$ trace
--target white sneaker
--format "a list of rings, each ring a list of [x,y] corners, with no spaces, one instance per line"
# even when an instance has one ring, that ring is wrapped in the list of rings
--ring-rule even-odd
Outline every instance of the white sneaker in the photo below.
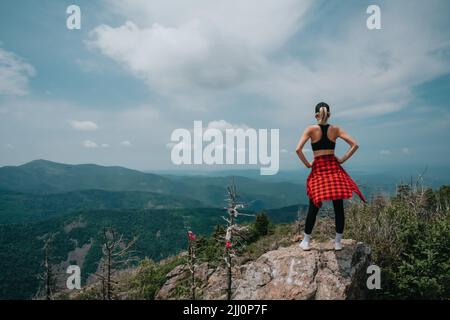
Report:
[[[304,240],[302,240],[299,245],[301,249],[303,249],[305,251],[309,251],[311,249],[310,244],[310,243]]]

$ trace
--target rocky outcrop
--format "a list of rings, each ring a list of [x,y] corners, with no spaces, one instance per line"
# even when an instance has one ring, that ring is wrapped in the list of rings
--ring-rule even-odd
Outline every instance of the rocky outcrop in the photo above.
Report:
[[[302,251],[296,244],[267,252],[254,261],[248,262],[242,265],[238,265],[233,268],[233,299],[240,300],[246,299],[255,300],[288,299],[362,299],[365,295],[365,287],[367,276],[366,271],[370,261],[370,249],[365,245],[352,240],[343,240],[344,249],[338,252],[334,251],[332,242],[326,243],[312,243],[312,251]],[[225,299],[226,272],[223,267],[212,269],[205,263],[198,267],[199,292],[203,299]],[[168,274],[168,280],[157,295],[157,299],[168,299],[179,283],[187,278],[187,272],[182,266]]]
[[[159,291],[155,297],[155,299],[160,300],[164,300],[176,298],[181,298],[176,296],[177,290],[181,285],[186,287],[191,285],[187,283],[190,278],[191,274],[188,269],[187,265],[179,265],[166,275],[166,281]],[[211,267],[208,263],[203,263],[196,267],[195,272],[195,277],[197,285],[196,288],[197,296],[204,296],[207,283],[209,279],[213,279],[212,275],[214,274],[216,269]]]

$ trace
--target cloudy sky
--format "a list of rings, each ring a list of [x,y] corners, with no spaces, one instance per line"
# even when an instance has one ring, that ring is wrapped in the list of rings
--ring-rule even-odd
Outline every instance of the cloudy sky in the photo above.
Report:
[[[177,128],[193,129],[193,120],[202,120],[205,126],[280,129],[281,169],[300,168],[294,149],[304,126],[314,123],[313,108],[320,101],[327,101],[332,109],[332,123],[343,127],[360,143],[360,149],[351,161],[353,165],[367,168],[414,164],[446,165],[450,156],[448,137],[450,125],[450,18],[450,2],[445,0],[418,1],[383,1],[217,0],[118,0],[76,1],[81,8],[81,30],[66,29],[66,9],[73,1],[33,0],[3,0],[0,5],[0,165],[17,165],[39,158],[68,163],[93,163],[124,166],[146,170],[170,169],[170,134]],[[381,31],[366,28],[367,8],[371,3],[381,6]],[[340,142],[337,149],[338,155],[346,151],[347,146]]]

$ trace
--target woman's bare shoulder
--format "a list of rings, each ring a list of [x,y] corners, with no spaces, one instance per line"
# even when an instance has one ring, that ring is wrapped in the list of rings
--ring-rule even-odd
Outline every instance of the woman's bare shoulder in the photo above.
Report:
[[[318,130],[319,129],[320,129],[318,125],[316,124],[312,124],[314,125],[310,125],[306,127],[305,132],[309,134],[313,133],[313,132]]]
[[[311,124],[313,125],[309,125],[307,128],[307,130],[314,130],[319,128],[319,125],[317,124]]]
[[[337,132],[341,132],[339,131],[343,130],[342,127],[341,127],[337,125],[330,125],[330,127],[333,131]]]

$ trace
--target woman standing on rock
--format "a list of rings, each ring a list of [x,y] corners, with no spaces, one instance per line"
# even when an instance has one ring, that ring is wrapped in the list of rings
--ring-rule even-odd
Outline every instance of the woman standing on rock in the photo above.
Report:
[[[362,201],[367,202],[356,184],[342,167],[341,164],[350,158],[358,148],[356,141],[341,128],[327,123],[330,116],[330,107],[325,103],[321,102],[315,108],[315,117],[319,124],[307,127],[301,137],[296,149],[296,153],[300,159],[308,168],[313,168],[307,179],[306,188],[307,195],[309,199],[309,208],[305,223],[304,237],[299,246],[304,250],[310,250],[310,236],[315,223],[317,213],[322,205],[322,201],[332,200],[335,214],[336,231],[335,244],[335,250],[342,250],[342,245],[341,241],[344,228],[344,210],[343,199],[351,199],[354,191],[360,197]],[[337,138],[341,138],[350,145],[350,148],[342,158],[337,158],[334,153]],[[311,138],[311,144],[314,155],[314,160],[312,166],[302,152],[305,143]]]

